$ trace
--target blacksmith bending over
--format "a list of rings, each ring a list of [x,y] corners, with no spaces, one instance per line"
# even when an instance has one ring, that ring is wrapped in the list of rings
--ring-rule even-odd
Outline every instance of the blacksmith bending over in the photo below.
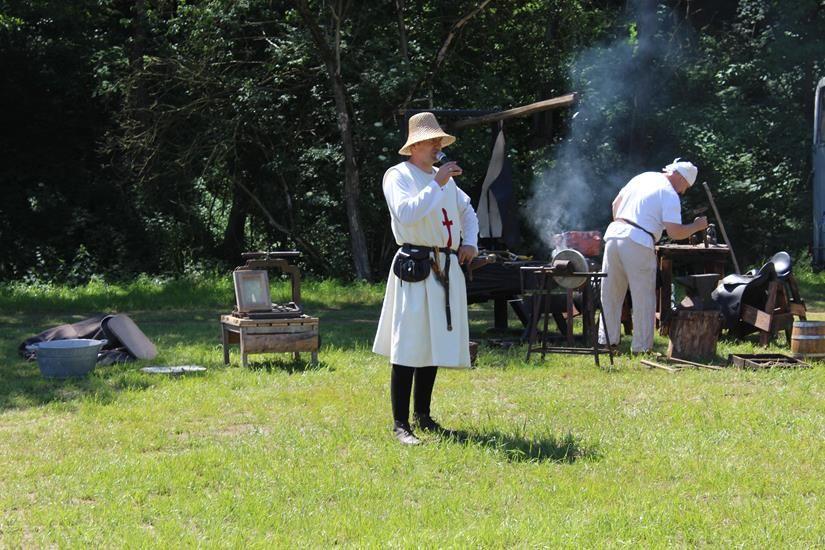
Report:
[[[698,170],[691,162],[677,160],[665,167],[661,173],[647,172],[635,176],[623,187],[612,203],[613,222],[609,225],[604,235],[605,247],[602,270],[608,274],[601,285],[601,299],[610,345],[618,345],[622,307],[629,284],[632,302],[633,335],[631,345],[631,352],[646,352],[652,349],[655,324],[655,287],[657,268],[655,246],[665,229],[673,240],[682,240],[707,227],[707,217],[696,217],[691,224],[682,224],[679,197],[695,182]],[[607,342],[601,322],[599,340],[604,346]]]
[[[411,158],[388,169],[383,178],[383,189],[390,213],[392,230],[397,244],[401,247],[392,264],[407,257],[404,251],[423,251],[427,265],[432,261],[432,268],[426,278],[417,282],[399,279],[394,268],[390,270],[383,306],[373,347],[374,352],[389,357],[392,368],[390,387],[395,436],[402,444],[413,445],[420,443],[409,423],[410,397],[414,380],[414,419],[418,429],[442,433],[443,429],[431,416],[431,398],[438,367],[470,368],[469,341],[465,279],[458,263],[469,263],[477,254],[478,219],[467,194],[460,189],[452,178],[463,172],[456,162],[445,162],[436,171],[434,164],[441,149],[453,143],[456,139],[442,130],[433,114],[426,112],[413,115],[409,120],[408,140],[398,153]]]

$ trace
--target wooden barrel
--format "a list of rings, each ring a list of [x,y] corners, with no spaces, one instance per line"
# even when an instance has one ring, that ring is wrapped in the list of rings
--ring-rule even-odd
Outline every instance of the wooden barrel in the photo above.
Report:
[[[796,357],[825,357],[825,321],[795,321],[793,324],[791,340],[791,352]]]

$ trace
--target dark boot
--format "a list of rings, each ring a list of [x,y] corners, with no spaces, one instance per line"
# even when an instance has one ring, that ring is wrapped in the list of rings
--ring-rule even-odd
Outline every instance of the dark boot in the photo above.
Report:
[[[419,415],[415,414],[414,419],[415,425],[422,431],[448,436],[452,434],[451,431],[443,427],[429,415]]]
[[[437,373],[437,367],[424,367],[415,369],[414,376],[415,385],[414,390],[414,414],[418,417],[429,417],[434,384]]]

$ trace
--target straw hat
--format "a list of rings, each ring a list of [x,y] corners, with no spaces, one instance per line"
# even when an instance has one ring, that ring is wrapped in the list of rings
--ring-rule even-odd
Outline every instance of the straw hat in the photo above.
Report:
[[[441,137],[442,139],[441,146],[445,147],[455,142],[457,138],[444,132],[438,123],[433,113],[427,112],[423,112],[414,115],[409,119],[408,132],[408,137],[406,142],[403,147],[399,150],[399,154],[408,156],[411,155],[410,146],[416,143],[434,138]]]
[[[672,163],[663,168],[663,172],[671,173],[678,172],[688,182],[689,186],[693,185],[696,179],[698,172],[697,167],[690,162],[686,161],[681,161],[680,158],[676,158]]]

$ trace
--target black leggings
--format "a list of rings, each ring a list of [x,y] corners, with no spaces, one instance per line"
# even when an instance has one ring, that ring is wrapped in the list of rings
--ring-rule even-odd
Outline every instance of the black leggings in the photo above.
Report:
[[[424,367],[416,368],[393,364],[390,385],[393,416],[396,423],[409,424],[410,395],[413,387],[413,380],[415,380],[414,396],[414,413],[419,416],[429,416],[432,393],[437,372],[437,367]]]

